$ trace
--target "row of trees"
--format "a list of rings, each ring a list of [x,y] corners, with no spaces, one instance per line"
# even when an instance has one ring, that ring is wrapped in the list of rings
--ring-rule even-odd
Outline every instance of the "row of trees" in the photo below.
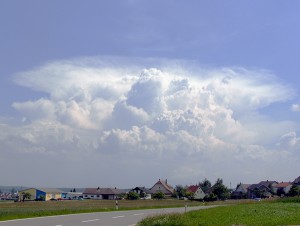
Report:
[[[121,197],[118,197],[122,199],[123,198],[130,200],[137,200],[145,197],[146,194],[139,194],[133,191],[130,191],[130,192],[124,195],[121,195]],[[154,199],[160,200],[165,198],[165,194],[161,192],[158,192],[152,195],[153,200]]]

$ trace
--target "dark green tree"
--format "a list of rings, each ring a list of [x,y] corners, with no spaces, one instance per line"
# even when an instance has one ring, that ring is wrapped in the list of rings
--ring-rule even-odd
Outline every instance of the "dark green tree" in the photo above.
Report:
[[[174,191],[173,196],[181,198],[186,197],[187,193],[186,187],[185,189],[182,185],[176,185]]]
[[[200,181],[199,185],[205,194],[207,191],[207,190],[211,188],[211,182],[206,178],[201,182]]]
[[[155,192],[157,193],[153,194],[153,199],[161,200],[162,199],[165,197],[165,194],[159,191],[160,192]]]
[[[22,195],[22,200],[24,203],[25,199],[31,199],[31,194],[28,192],[23,192]]]
[[[299,196],[300,194],[300,186],[294,185],[293,184],[289,191],[288,195],[291,196]]]
[[[138,193],[131,191],[127,194],[126,198],[129,200],[136,200],[140,199],[140,197]]]
[[[212,191],[212,193],[216,195],[218,199],[223,200],[229,199],[230,195],[228,188],[223,184],[223,180],[218,178],[216,182]]]

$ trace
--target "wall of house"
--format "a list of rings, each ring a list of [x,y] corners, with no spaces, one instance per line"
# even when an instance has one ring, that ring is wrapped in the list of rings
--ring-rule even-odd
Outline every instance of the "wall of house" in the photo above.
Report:
[[[46,195],[45,200],[48,201],[51,199],[58,199],[62,197],[62,194],[60,193],[46,193]]]
[[[94,199],[98,200],[99,199],[103,199],[102,195],[97,194],[99,195],[91,194],[84,194],[83,197],[85,199]]]
[[[36,199],[42,199],[42,197],[44,201],[45,200],[46,194],[46,193],[42,191],[37,189],[36,192]]]
[[[98,200],[105,199],[112,200],[116,199],[116,195],[104,195],[96,194],[98,195],[90,194],[83,194],[83,198],[86,199],[93,199]]]
[[[32,188],[30,189],[29,189],[18,192],[19,200],[19,201],[23,201],[23,193],[29,193],[31,194],[31,198],[30,199],[26,199],[26,200],[30,200],[32,201],[36,199],[36,189]]]
[[[194,198],[197,199],[203,199],[205,197],[205,193],[201,190],[203,189],[197,189],[195,193],[194,194]]]
[[[170,194],[170,190],[169,192],[163,185],[158,183],[159,184],[155,184],[151,189],[151,191],[155,192],[153,193],[159,192],[159,191],[164,193],[165,194]]]

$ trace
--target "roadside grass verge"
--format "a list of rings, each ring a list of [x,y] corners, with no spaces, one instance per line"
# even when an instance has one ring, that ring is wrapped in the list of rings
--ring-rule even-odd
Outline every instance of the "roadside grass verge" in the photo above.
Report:
[[[156,216],[144,219],[137,225],[142,226],[195,226],[218,225],[284,225],[300,225],[300,199],[281,199],[277,201],[265,201],[242,204],[222,206],[214,208],[194,211],[183,214],[175,214]]]
[[[57,201],[37,202],[33,201],[23,202],[0,202],[0,221],[16,219],[37,217],[81,213],[112,211],[116,210],[114,200],[85,200],[81,201],[73,200],[68,201]],[[118,210],[148,209],[155,208],[182,207],[186,205],[193,206],[204,205],[199,202],[186,201],[182,200],[171,199],[169,200],[118,200]]]

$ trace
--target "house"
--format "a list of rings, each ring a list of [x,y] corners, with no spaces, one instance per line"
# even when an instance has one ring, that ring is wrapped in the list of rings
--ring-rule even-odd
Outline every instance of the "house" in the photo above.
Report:
[[[139,193],[140,198],[145,199],[151,199],[152,192],[151,190],[144,187],[136,187],[133,189],[129,191],[136,192],[138,195]]]
[[[275,185],[274,186],[274,191],[277,195],[281,196],[282,195],[287,195],[289,193],[291,186],[292,188],[292,183],[288,182],[283,182],[279,183]]]
[[[276,181],[272,181],[266,180],[268,181],[262,181],[258,183],[260,184],[270,188],[272,192],[274,190],[274,186],[279,183]]]
[[[153,194],[158,192],[162,192],[163,193],[167,196],[171,196],[172,195],[174,190],[172,186],[167,183],[167,180],[163,180],[159,179],[153,186],[151,189],[150,189]]]
[[[296,185],[300,186],[300,176],[294,180],[293,183],[295,185]]]
[[[70,199],[68,200],[74,199],[78,199],[83,198],[83,193],[81,192],[66,192],[64,193],[63,193],[61,198],[64,199]]]
[[[27,188],[29,189],[25,189],[18,192],[18,197],[19,197],[18,201],[33,201],[38,199],[42,196],[43,197],[45,197],[45,193],[40,190],[33,188]],[[25,198],[25,194],[27,193],[31,195],[30,196]]]
[[[268,198],[272,196],[272,190],[268,187],[266,185],[262,184],[258,183],[260,184],[253,184],[248,187],[247,194],[247,198],[252,198],[250,199],[259,198]]]
[[[61,198],[62,196],[63,191],[59,190],[61,189],[51,188],[40,188],[42,189],[37,189],[43,192],[45,194],[43,194],[45,198],[44,200],[47,201],[52,199],[56,199],[56,200]],[[39,199],[41,198],[37,196],[37,199]]]
[[[240,199],[247,198],[247,196],[248,188],[252,185],[250,184],[245,184],[239,183],[241,184],[238,184],[236,188],[231,194],[231,198],[234,199]]]
[[[22,190],[18,192],[19,200],[19,201],[23,201],[23,199],[27,201],[31,201],[38,200],[47,201],[53,199],[58,199],[62,197],[62,193],[63,193],[61,190],[53,188],[44,188],[38,189],[34,188],[30,188],[28,189]],[[24,199],[24,195],[27,193],[31,194],[29,199],[28,197]]]
[[[97,187],[99,188],[87,188],[83,191],[83,195],[82,193],[84,199],[97,199],[99,200],[104,199],[109,200],[113,200],[117,199],[119,194],[121,193],[118,189],[114,188],[103,188]]]
[[[203,191],[200,186],[196,185],[192,185],[192,186],[187,187],[187,191],[192,193],[193,194],[193,198],[197,200],[201,200],[205,197],[205,193]]]

